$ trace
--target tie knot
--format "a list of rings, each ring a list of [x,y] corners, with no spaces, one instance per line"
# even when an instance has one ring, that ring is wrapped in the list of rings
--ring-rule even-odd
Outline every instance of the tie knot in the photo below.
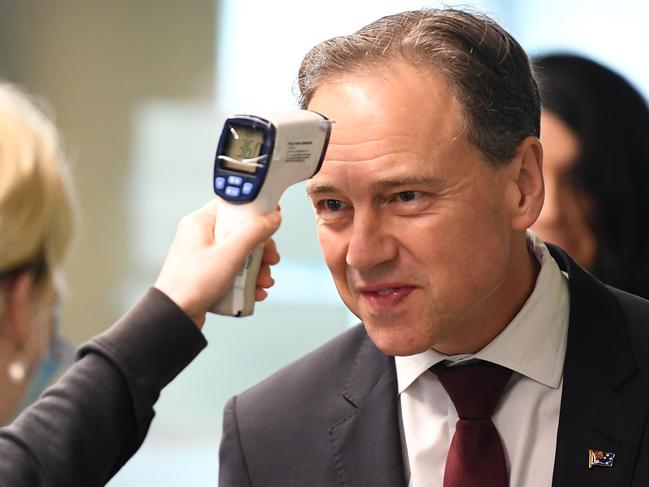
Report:
[[[449,367],[439,364],[433,366],[430,370],[435,373],[452,401],[458,413],[459,419],[490,419],[493,413],[506,384],[511,375],[511,370],[493,363],[483,361],[479,361],[471,364]]]

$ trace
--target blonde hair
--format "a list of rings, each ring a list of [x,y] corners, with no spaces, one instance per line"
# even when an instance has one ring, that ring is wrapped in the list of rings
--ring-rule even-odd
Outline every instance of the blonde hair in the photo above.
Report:
[[[56,285],[56,279],[72,241],[77,218],[77,206],[67,166],[62,155],[58,133],[52,122],[30,99],[28,95],[15,85],[0,80],[0,274],[37,263],[44,266],[45,277]]]

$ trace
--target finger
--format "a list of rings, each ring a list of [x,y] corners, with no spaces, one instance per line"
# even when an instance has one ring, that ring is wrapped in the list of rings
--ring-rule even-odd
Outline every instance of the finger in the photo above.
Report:
[[[201,220],[204,222],[211,222],[212,226],[213,226],[216,215],[217,207],[217,200],[213,199],[208,202],[201,207],[185,216],[187,218],[193,220]]]
[[[259,272],[256,283],[256,287],[268,288],[272,287],[275,282],[271,275],[271,271],[269,265],[262,265]]]
[[[232,273],[237,272],[247,255],[257,246],[269,239],[279,226],[281,218],[278,212],[272,212],[265,215],[253,217],[246,221],[246,224],[232,230],[225,238],[214,245],[212,251],[220,256],[229,255],[227,262],[223,262],[223,266],[227,265],[227,271]]]
[[[206,245],[213,243],[213,238],[217,202],[213,199],[200,208],[186,215],[178,222],[177,235],[182,235],[186,238],[193,238]]]
[[[268,296],[268,292],[262,288],[258,288],[260,287],[256,288],[256,295],[255,297],[256,301],[261,301],[265,300]]]
[[[263,264],[273,265],[277,264],[280,260],[280,256],[277,250],[276,244],[274,240],[270,239],[265,245],[262,260]]]

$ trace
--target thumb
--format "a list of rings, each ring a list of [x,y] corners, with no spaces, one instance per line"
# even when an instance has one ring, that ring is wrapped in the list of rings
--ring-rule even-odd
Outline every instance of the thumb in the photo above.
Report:
[[[234,229],[230,232],[221,240],[216,243],[213,249],[220,254],[231,256],[222,263],[232,266],[235,271],[238,271],[246,256],[250,253],[259,245],[269,240],[275,231],[278,229],[281,222],[281,214],[276,210],[264,215],[255,216],[249,219],[242,225]]]

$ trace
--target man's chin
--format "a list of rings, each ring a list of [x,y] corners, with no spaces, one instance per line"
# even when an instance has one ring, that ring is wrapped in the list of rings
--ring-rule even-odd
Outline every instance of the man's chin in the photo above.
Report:
[[[430,345],[422,341],[422,337],[414,335],[410,336],[409,331],[397,326],[388,327],[377,325],[371,321],[367,322],[364,321],[365,328],[370,338],[377,348],[386,355],[395,356],[405,356],[414,355],[425,351],[429,349]]]

